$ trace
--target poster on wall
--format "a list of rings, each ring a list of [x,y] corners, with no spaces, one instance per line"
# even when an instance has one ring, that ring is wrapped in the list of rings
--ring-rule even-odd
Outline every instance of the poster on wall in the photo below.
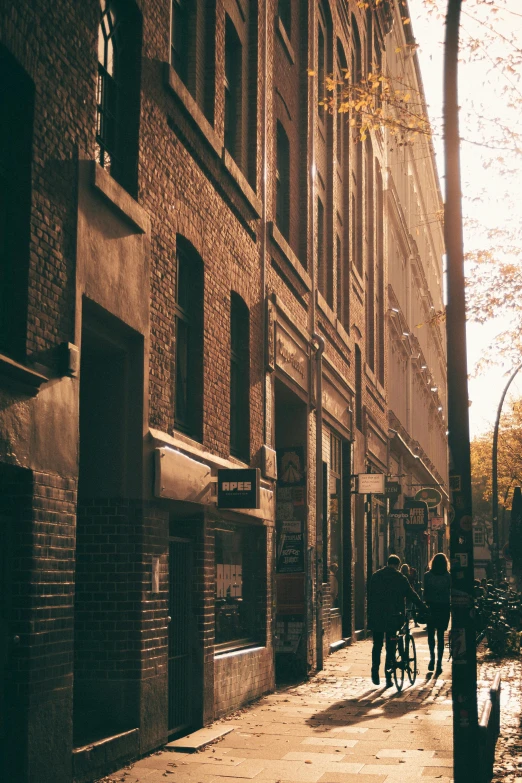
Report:
[[[277,573],[298,573],[304,571],[304,555],[303,524],[301,520],[289,520],[281,521],[277,520]]]
[[[288,447],[277,449],[278,476],[276,502],[277,562],[276,569],[278,573],[304,573],[304,526],[306,510],[306,479],[303,447]]]

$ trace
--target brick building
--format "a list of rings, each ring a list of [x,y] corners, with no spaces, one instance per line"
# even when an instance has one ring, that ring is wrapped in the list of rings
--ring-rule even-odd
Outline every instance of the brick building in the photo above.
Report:
[[[0,521],[1,592],[0,673],[2,772],[10,783],[85,782],[274,688],[276,682],[314,672],[329,652],[365,633],[366,580],[393,548],[403,548],[385,495],[361,496],[354,491],[353,474],[378,473],[405,480],[402,495],[431,482],[446,488],[443,326],[429,315],[441,306],[440,198],[431,147],[422,140],[395,153],[379,130],[358,142],[344,116],[329,113],[320,103],[326,73],[356,77],[392,57],[421,84],[397,3],[386,2],[365,10],[346,0],[192,0],[3,1],[0,5],[0,182]],[[218,469],[259,469],[258,509],[220,509],[215,501]],[[412,331],[422,317],[424,325],[417,351]]]

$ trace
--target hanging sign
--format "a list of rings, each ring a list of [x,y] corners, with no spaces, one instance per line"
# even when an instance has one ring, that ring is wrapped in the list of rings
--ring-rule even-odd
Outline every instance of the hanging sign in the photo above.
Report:
[[[415,495],[415,500],[425,502],[429,508],[434,508],[440,504],[442,500],[442,496],[439,490],[434,488],[429,487],[419,490]]]
[[[385,490],[385,475],[376,473],[372,474],[358,474],[358,481],[357,492],[360,494],[384,494]]]
[[[260,469],[223,469],[218,471],[218,494],[217,507],[225,509],[260,509]]]
[[[405,503],[406,508],[409,512],[409,519],[404,521],[408,529],[426,530],[428,526],[428,508],[425,502],[421,501],[411,500]]]

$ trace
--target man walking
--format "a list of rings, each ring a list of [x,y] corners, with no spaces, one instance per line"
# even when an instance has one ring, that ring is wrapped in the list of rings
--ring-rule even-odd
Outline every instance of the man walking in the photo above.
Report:
[[[396,633],[403,623],[405,614],[405,598],[412,602],[422,609],[426,608],[418,595],[412,588],[408,580],[400,571],[401,561],[397,555],[391,554],[388,559],[387,565],[374,573],[371,577],[369,586],[368,607],[368,624],[373,633],[372,667],[371,671],[372,681],[376,685],[380,684],[379,673],[382,647],[386,635],[386,659],[385,664],[386,686],[390,687],[392,683],[391,669],[395,657]]]

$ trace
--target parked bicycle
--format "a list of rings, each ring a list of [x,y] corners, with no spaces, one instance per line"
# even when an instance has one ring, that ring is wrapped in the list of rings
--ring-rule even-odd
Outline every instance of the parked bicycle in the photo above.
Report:
[[[415,684],[417,673],[417,658],[415,641],[410,631],[411,613],[407,611],[405,621],[397,633],[395,659],[393,662],[392,675],[397,691],[401,692],[403,687],[405,674],[407,675],[410,685]]]

